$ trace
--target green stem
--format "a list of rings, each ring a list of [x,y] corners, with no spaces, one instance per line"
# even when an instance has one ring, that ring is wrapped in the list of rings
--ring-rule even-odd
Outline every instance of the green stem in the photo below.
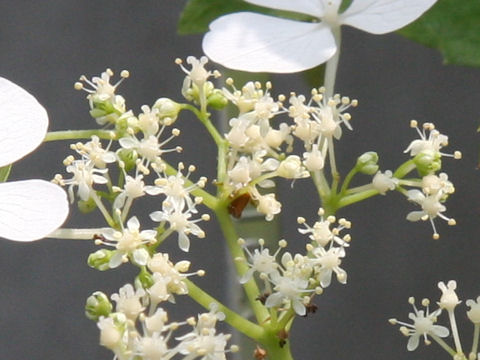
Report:
[[[359,202],[379,194],[378,190],[372,189],[371,190],[367,190],[362,192],[350,195],[343,197],[338,201],[337,205],[337,209],[350,205],[354,203]]]
[[[110,130],[89,129],[91,130],[72,130],[60,131],[48,132],[45,137],[44,142],[54,141],[69,140],[76,139],[89,139],[95,135],[101,139],[105,139],[110,140],[115,138],[115,132]]]
[[[448,345],[444,340],[433,334],[429,334],[432,338],[434,340],[446,351],[453,357],[454,356],[457,354],[455,350]]]
[[[474,324],[474,330],[473,337],[472,348],[471,353],[477,354],[479,340],[480,330],[480,325],[479,323],[475,323],[477,324]]]
[[[227,204],[220,203],[218,207],[214,210],[227,244],[230,254],[235,266],[237,273],[240,277],[246,273],[248,269],[247,260],[243,250],[238,242],[238,236],[235,230],[231,217],[227,210]],[[260,290],[252,277],[249,281],[243,284],[250,306],[254,313],[258,323],[262,324],[270,317],[268,310],[256,299],[260,294]]]
[[[260,326],[244,318],[224,305],[193,283],[193,282],[185,278],[184,282],[188,285],[188,295],[199,304],[208,310],[213,302],[218,306],[218,310],[225,314],[225,321],[233,327],[245,335],[255,340],[257,340],[264,336],[264,329]]]
[[[400,179],[405,177],[405,176],[416,168],[416,166],[412,158],[398,167],[396,171],[393,173],[393,177],[398,178]]]
[[[225,142],[225,141],[216,128],[210,120],[209,113],[205,111],[201,111],[189,104],[182,104],[183,108],[190,111],[194,113],[195,115],[201,122],[206,128],[217,145],[219,145]]]
[[[324,79],[324,86],[326,90],[325,95],[328,98],[333,96],[337,70],[340,55],[341,37],[341,32],[340,25],[336,27],[332,27],[332,31],[336,43],[337,49],[334,55],[327,61]]]

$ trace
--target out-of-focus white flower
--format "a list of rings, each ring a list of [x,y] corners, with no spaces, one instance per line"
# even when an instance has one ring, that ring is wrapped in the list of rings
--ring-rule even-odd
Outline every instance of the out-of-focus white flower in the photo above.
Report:
[[[18,241],[31,241],[40,239],[47,236],[63,224],[68,214],[68,204],[66,193],[58,186],[50,182],[34,179],[0,184],[0,237]],[[48,124],[48,116],[44,108],[34,97],[22,88],[6,79],[0,77],[0,121],[2,129],[0,133],[0,167],[6,166],[20,159],[38,147],[46,135]]]
[[[275,9],[299,13],[316,18],[316,22],[297,21],[247,12],[234,13],[220,17],[210,24],[210,31],[204,36],[203,49],[212,60],[232,69],[256,72],[267,72],[286,73],[302,71],[316,66],[330,59],[338,51],[334,34],[341,25],[349,25],[374,34],[383,34],[397,30],[414,21],[432,6],[437,0],[353,0],[350,6],[343,12],[339,11],[342,0],[245,0],[250,3]]]

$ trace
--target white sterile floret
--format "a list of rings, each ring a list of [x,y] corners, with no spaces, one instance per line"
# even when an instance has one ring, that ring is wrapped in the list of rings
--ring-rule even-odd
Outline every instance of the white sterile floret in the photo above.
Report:
[[[480,324],[480,296],[478,296],[476,300],[474,300],[470,299],[466,301],[466,305],[471,308],[467,311],[467,315],[471,322],[472,321],[475,325]]]
[[[122,313],[129,319],[135,321],[138,316],[144,309],[141,299],[145,294],[145,292],[142,288],[135,290],[131,284],[127,284],[119,289],[119,293],[113,294],[111,297],[112,300],[116,302],[116,311]]]
[[[47,236],[63,224],[68,214],[68,201],[65,191],[59,186],[47,181],[39,180],[25,180],[12,182],[1,182],[0,187],[0,211],[2,215],[0,221],[0,237],[17,241],[31,241],[40,239]],[[2,128],[0,139],[0,168],[9,165],[25,156],[39,146],[46,134],[48,126],[48,115],[42,105],[30,94],[22,88],[6,79],[0,77],[0,121]]]
[[[420,338],[422,336],[426,345],[430,344],[430,340],[428,340],[428,335],[442,338],[448,336],[450,332],[446,327],[439,325],[435,325],[437,318],[441,313],[442,310],[440,308],[432,312],[429,309],[429,302],[426,298],[421,302],[425,306],[425,310],[418,310],[412,297],[409,301],[415,311],[413,313],[409,313],[408,317],[414,322],[410,324],[393,319],[389,320],[393,325],[397,324],[401,325],[400,330],[403,335],[410,337],[407,344],[408,351],[413,351],[418,347]]]
[[[210,30],[205,36],[203,42],[203,50],[212,60],[230,68],[243,71],[287,73],[302,71],[316,66],[330,59],[337,51],[337,46],[334,33],[338,32],[341,25],[348,25],[375,34],[382,34],[398,30],[418,18],[434,4],[437,0],[354,0],[346,10],[338,13],[342,0],[246,0],[253,4],[280,10],[304,14],[318,20],[314,22],[300,21],[248,12],[242,12],[225,15],[210,23]]]
[[[157,232],[154,230],[144,230],[140,231],[140,224],[136,216],[134,216],[127,221],[127,228],[122,227],[121,232],[110,228],[105,230],[101,234],[105,240],[96,240],[100,243],[111,246],[116,248],[113,255],[109,261],[109,268],[115,268],[119,266],[124,262],[128,261],[130,256],[135,263],[139,265],[146,265],[149,258],[148,252],[143,245],[155,243]]]
[[[385,195],[387,191],[391,190],[390,191],[395,189],[398,184],[398,179],[393,177],[392,171],[388,170],[387,169],[384,173],[380,172],[380,171],[376,173],[372,180],[372,185],[381,195]]]

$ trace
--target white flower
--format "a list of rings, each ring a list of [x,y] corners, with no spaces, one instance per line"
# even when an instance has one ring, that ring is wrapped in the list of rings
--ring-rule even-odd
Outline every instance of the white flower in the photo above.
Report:
[[[413,306],[414,312],[409,314],[409,319],[413,320],[413,324],[404,323],[395,319],[389,320],[393,324],[398,324],[402,325],[400,331],[406,336],[410,337],[407,344],[408,351],[414,351],[418,346],[420,337],[422,336],[426,344],[430,343],[426,335],[434,335],[438,337],[446,337],[449,335],[449,331],[445,326],[435,325],[435,323],[442,310],[438,309],[430,313],[428,305],[429,301],[425,299],[421,302],[427,308],[424,310],[418,310],[414,303],[414,299],[410,297],[409,302]]]
[[[144,247],[144,245],[154,243],[157,234],[155,230],[144,230],[140,231],[140,224],[136,216],[134,216],[127,221],[127,228],[122,227],[121,231],[117,231],[111,228],[107,229],[100,234],[106,239],[102,242],[107,245],[114,246],[116,249],[109,262],[109,268],[115,268],[119,266],[124,262],[128,261],[129,256],[131,256],[134,262],[139,265],[146,265],[149,258],[148,252]]]
[[[384,173],[380,172],[380,171],[376,173],[372,180],[372,185],[381,195],[385,195],[388,190],[394,190],[398,184],[398,179],[394,178],[392,173],[390,170],[386,170]]]
[[[455,280],[449,280],[446,286],[442,280],[438,284],[439,289],[442,291],[442,295],[438,303],[439,307],[448,311],[452,311],[461,302],[458,297],[455,291],[457,285]]]
[[[466,301],[466,305],[471,308],[470,309],[467,313],[468,318],[475,324],[480,324],[480,296],[478,297],[477,297],[476,301],[470,299]]]
[[[437,0],[353,0],[350,6],[343,12],[339,14],[340,0],[245,0],[250,3],[275,9],[294,12],[317,18],[318,22],[304,22],[246,12],[236,13],[220,17],[210,24],[210,31],[204,36],[203,49],[212,60],[230,68],[245,71],[287,73],[301,71],[314,67],[326,61],[336,53],[337,47],[333,31],[337,32],[341,25],[349,25],[374,34],[383,34],[397,30],[417,19],[434,4]]]
[[[141,288],[136,290],[134,288],[131,284],[127,284],[120,288],[118,294],[116,293],[111,296],[111,299],[116,302],[116,311],[124,314],[127,318],[134,321],[137,317],[144,309],[142,305],[141,298],[145,295],[145,291]]]
[[[46,181],[34,179],[14,182],[0,183],[0,237],[18,241],[31,241],[40,239],[47,236],[63,224],[68,214],[68,204],[66,193],[58,186]],[[0,167],[6,166],[22,158],[40,145],[46,135],[48,124],[48,116],[45,110],[32,95],[20,87],[6,79],[0,77],[0,121],[2,130],[0,134]]]

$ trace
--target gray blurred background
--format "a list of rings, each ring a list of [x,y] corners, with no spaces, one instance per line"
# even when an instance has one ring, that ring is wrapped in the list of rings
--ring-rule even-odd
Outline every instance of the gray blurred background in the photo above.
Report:
[[[353,222],[352,243],[343,264],[349,276],[346,287],[335,283],[315,301],[319,308],[315,316],[297,319],[291,334],[295,359],[446,359],[448,355],[433,345],[427,348],[423,344],[413,353],[406,352],[406,339],[386,320],[393,316],[406,320],[411,309],[407,302],[409,296],[439,300],[438,280],[457,279],[459,296],[464,300],[480,295],[479,227],[480,207],[480,184],[477,166],[479,140],[477,136],[480,70],[443,65],[440,54],[395,35],[375,36],[344,27],[343,48],[336,91],[359,99],[360,105],[352,112],[354,132],[346,131],[336,151],[343,171],[350,168],[359,154],[372,150],[380,152],[382,169],[392,169],[407,158],[402,152],[416,135],[409,127],[409,119],[434,122],[439,130],[451,136],[448,152],[458,149],[465,155],[462,161],[444,161],[445,169],[456,186],[456,192],[447,203],[447,215],[456,218],[458,225],[452,228],[437,220],[441,240],[433,241],[429,223],[410,223],[405,220],[406,213],[417,208],[398,194],[375,198],[347,209],[340,214]],[[180,90],[183,74],[174,63],[175,57],[201,56],[201,36],[177,36],[176,23],[185,1],[149,0],[85,0],[7,1],[0,1],[0,74],[32,92],[50,113],[50,130],[93,128],[84,93],[73,91],[73,84],[81,73],[91,77],[110,67],[118,73],[123,69],[129,69],[132,77],[122,84],[119,92],[126,97],[128,107],[137,112],[142,104],[152,104],[159,96],[181,100]],[[112,359],[112,354],[98,346],[98,329],[83,315],[84,301],[94,291],[114,292],[134,275],[126,266],[107,273],[87,268],[86,257],[96,248],[90,242],[47,240],[24,244],[0,240],[0,356],[1,360],[38,359],[63,360]],[[172,258],[193,260],[195,269],[206,268],[207,276],[196,281],[220,299],[226,299],[224,271],[225,266],[223,245],[213,221],[207,229],[207,239],[193,239],[191,253],[181,254],[172,240]],[[297,249],[303,248],[305,240],[297,234],[295,219],[300,215],[312,221],[318,205],[308,181],[296,181],[293,191],[288,183],[279,185],[280,196],[291,205],[285,204],[281,219],[283,236]],[[11,179],[50,178],[57,172],[63,172],[61,161],[70,153],[67,143],[48,143],[15,167]],[[198,175],[213,177],[212,167],[215,150],[202,127],[191,118],[185,117],[176,123],[184,131],[181,140],[187,161],[198,166]],[[275,93],[308,93],[309,89],[297,74],[273,77]],[[201,311],[186,298],[179,300],[180,306],[171,309],[171,319],[179,320]],[[473,326],[466,319],[464,302],[457,313],[465,348],[470,349]],[[98,224],[96,215],[79,218],[74,210],[66,226],[82,226],[87,220]]]

